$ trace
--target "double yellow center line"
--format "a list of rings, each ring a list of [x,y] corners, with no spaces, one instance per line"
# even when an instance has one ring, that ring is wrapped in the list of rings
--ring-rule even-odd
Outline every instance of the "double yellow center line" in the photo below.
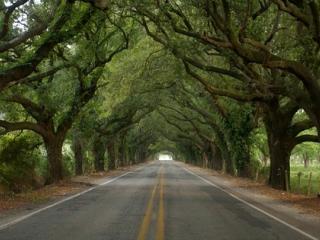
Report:
[[[156,240],[164,240],[164,182],[163,171],[161,168],[160,178],[160,182],[159,199],[159,204],[157,220],[157,221]]]
[[[159,202],[157,218],[156,233],[155,239],[158,240],[164,240],[164,184],[163,169],[161,166],[160,170],[160,174],[158,176],[158,180],[152,191],[146,210],[138,235],[137,240],[145,240],[147,236],[151,222],[155,199],[156,199],[157,190],[159,190]]]

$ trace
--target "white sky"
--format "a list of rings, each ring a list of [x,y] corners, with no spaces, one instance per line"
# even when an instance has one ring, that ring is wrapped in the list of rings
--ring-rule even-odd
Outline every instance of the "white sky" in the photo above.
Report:
[[[171,155],[165,154],[159,154],[159,159],[160,161],[164,161],[173,160]]]

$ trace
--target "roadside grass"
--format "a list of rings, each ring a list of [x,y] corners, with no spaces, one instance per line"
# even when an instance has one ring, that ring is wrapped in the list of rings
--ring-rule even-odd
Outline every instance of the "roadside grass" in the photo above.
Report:
[[[291,192],[306,194],[308,193],[308,189],[310,172],[312,173],[310,195],[314,195],[320,192],[320,166],[318,163],[317,165],[313,165],[306,168],[305,169],[303,165],[292,165],[290,169],[291,173],[290,174]],[[298,176],[299,171],[301,174],[300,187],[299,189]]]

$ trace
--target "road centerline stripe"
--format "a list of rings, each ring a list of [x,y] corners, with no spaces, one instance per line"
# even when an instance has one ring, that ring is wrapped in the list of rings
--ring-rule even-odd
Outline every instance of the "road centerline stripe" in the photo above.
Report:
[[[149,227],[151,223],[154,204],[156,197],[157,190],[160,188],[161,180],[161,179],[162,165],[158,171],[157,170],[156,183],[153,189],[147,204],[147,208],[146,208],[145,212],[139,231],[138,235],[137,240],[145,240],[147,235],[149,231]]]
[[[164,202],[164,185],[163,168],[160,174],[160,180],[159,199],[159,204],[157,220],[156,239],[157,240],[164,240]]]
[[[141,225],[140,228],[137,240],[144,240],[148,232],[151,221],[153,208],[154,202],[155,197],[158,186],[158,182],[154,187],[152,191],[151,197],[149,199],[146,211]]]

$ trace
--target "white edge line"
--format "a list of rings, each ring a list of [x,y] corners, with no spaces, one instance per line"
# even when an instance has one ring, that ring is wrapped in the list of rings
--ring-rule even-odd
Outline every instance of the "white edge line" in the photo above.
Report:
[[[0,231],[5,229],[22,221],[32,216],[42,212],[56,206],[68,201],[76,198],[93,190],[99,187],[104,186],[121,178],[133,172],[130,171],[123,174],[109,180],[98,185],[94,187],[92,187],[81,192],[68,197],[56,202],[52,204],[42,208],[34,211],[30,213],[11,221],[2,225],[0,225]]]
[[[220,190],[239,201],[256,210],[274,220],[281,223],[286,226],[307,237],[313,240],[319,240],[319,238],[313,236],[294,226],[284,221],[256,206],[227,191],[219,186],[202,177],[198,175],[186,168],[182,167],[184,170],[193,175],[197,177],[208,184]]]

